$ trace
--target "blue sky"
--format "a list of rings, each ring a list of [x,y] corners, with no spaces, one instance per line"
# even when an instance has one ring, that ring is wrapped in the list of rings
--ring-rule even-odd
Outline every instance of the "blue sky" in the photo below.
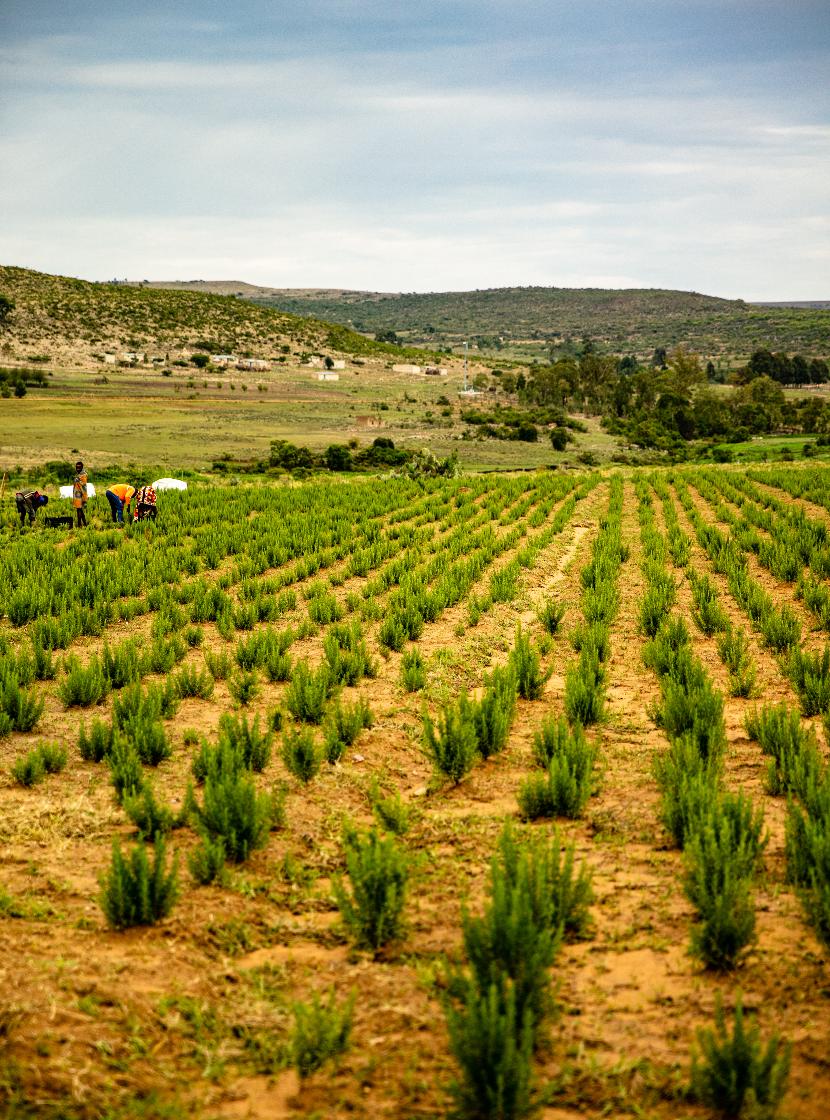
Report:
[[[556,0],[423,0],[419,3],[334,0],[191,2],[0,0],[0,261],[92,279],[236,279],[287,287],[344,287],[394,291],[428,291],[518,285],[673,287],[748,299],[830,299],[830,4],[749,0],[592,0],[566,4]]]

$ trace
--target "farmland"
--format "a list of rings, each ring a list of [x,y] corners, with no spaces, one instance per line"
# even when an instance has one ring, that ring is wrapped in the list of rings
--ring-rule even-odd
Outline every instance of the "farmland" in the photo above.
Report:
[[[723,1006],[730,1028],[738,1001],[767,1041],[781,1034],[777,1063],[786,1116],[814,1120],[830,1087],[825,1041],[830,1033],[830,788],[826,775],[830,693],[830,475],[821,468],[767,467],[562,475],[554,472],[416,482],[395,479],[199,488],[162,496],[159,523],[76,532],[0,529],[0,730],[2,821],[2,1092],[12,1117],[421,1117],[446,1115],[454,1097],[464,1116],[484,1115],[481,1069],[505,1073],[503,1115],[520,1115],[530,1096],[551,1120],[587,1115],[711,1116],[700,1081],[690,1092],[690,1055]]]

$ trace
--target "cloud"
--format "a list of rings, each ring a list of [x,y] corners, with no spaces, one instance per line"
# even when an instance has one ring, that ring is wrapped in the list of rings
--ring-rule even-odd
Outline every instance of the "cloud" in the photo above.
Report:
[[[50,0],[37,4],[41,24],[19,0],[9,0],[19,25],[0,52],[2,114],[0,204],[7,220],[0,236],[0,258],[31,264],[91,276],[229,275],[268,283],[403,288],[622,280],[739,294],[769,283],[782,298],[822,296],[830,160],[827,85],[816,79],[828,57],[820,34],[807,36],[806,5],[788,21],[770,4],[755,34],[743,0],[687,6],[665,0],[629,0],[618,6],[428,0],[416,9],[347,0],[244,4],[234,9],[185,3],[132,5],[115,0],[104,10],[83,0],[74,23]],[[730,20],[732,39],[719,33]]]

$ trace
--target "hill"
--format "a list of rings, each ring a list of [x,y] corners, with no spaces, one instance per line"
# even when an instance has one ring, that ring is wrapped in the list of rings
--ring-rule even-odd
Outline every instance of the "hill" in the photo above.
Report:
[[[4,321],[0,341],[5,359],[30,360],[44,356],[55,363],[82,367],[99,363],[104,353],[152,351],[163,360],[196,350],[261,357],[276,361],[322,353],[397,355],[400,350],[374,342],[349,328],[336,324],[323,323],[232,295],[215,294],[209,290],[169,291],[147,284],[97,283],[42,273],[18,267],[0,266],[0,294],[13,302],[14,308]]]
[[[809,354],[825,354],[830,344],[830,309],[813,306],[761,306],[689,292],[654,289],[621,290],[514,287],[478,291],[388,295],[379,293],[284,292],[250,297],[260,304],[347,325],[359,331],[374,334],[392,331],[406,344],[456,348],[466,340],[483,351],[527,358],[566,353],[580,340],[589,336],[601,349],[648,358],[657,347],[684,344],[708,357],[744,360],[757,347]]]
[[[758,304],[666,289],[539,288],[496,288],[471,291],[419,292],[382,292],[347,289],[271,288],[233,280],[139,281],[141,287],[222,293],[299,316],[334,322],[373,337],[393,334],[405,345],[458,350],[465,342],[482,353],[526,360],[568,353],[581,339],[590,338],[604,351],[649,357],[659,345],[669,349],[682,343],[709,357],[742,363],[756,347],[824,356],[830,350],[830,305],[825,301]]]

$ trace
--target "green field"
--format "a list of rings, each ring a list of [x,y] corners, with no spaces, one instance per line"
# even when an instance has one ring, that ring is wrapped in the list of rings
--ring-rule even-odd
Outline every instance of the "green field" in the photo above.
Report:
[[[827,1098],[830,785],[830,473],[825,467],[777,467],[471,476],[432,480],[319,478],[305,484],[201,485],[160,497],[158,522],[111,526],[97,509],[87,530],[0,527],[0,1002],[0,1111],[11,1120],[162,1120],[443,1118],[614,1117],[708,1120],[729,1097],[713,1073],[753,1073],[767,1117],[817,1120],[816,1102]],[[751,1044],[700,1061],[700,1031],[738,1031],[740,1002]],[[522,1092],[495,1113],[489,1104],[507,1080]]]

